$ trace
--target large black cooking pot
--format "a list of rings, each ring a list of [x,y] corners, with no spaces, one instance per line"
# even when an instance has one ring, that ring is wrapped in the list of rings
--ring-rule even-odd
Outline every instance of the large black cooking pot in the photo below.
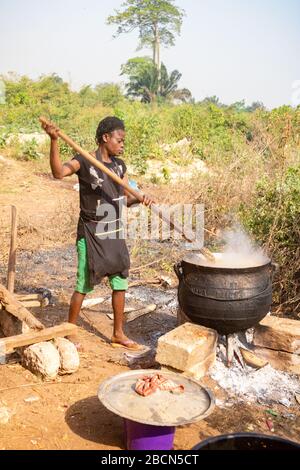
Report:
[[[295,450],[300,451],[300,444],[290,440],[276,436],[272,436],[256,433],[236,433],[232,434],[229,434],[212,437],[205,440],[196,445],[192,450],[223,450],[240,451],[249,450],[260,451],[277,450],[275,451],[284,450],[284,451],[291,450]]]
[[[191,258],[187,257],[173,267],[179,280],[178,297],[180,307],[187,317],[193,322],[216,330],[221,334],[228,334],[248,329],[252,327],[265,317],[270,310],[272,299],[272,265],[269,259],[263,264],[254,267],[232,268],[203,265],[197,259],[197,264],[194,264]]]

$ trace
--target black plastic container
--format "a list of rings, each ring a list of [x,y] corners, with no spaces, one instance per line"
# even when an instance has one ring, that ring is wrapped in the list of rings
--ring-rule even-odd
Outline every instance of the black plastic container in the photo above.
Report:
[[[300,451],[300,444],[279,437],[253,433],[236,433],[234,434],[222,435],[207,439],[196,445],[192,450],[235,450],[239,451],[250,450],[285,450],[289,451],[291,450]]]

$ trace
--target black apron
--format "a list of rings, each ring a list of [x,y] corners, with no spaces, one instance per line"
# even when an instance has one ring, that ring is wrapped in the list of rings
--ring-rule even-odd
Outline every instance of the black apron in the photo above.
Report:
[[[79,227],[82,234],[83,230],[87,245],[87,249],[89,269],[89,279],[91,287],[100,283],[104,276],[119,275],[122,277],[127,278],[129,274],[130,262],[129,253],[126,244],[122,219],[122,208],[125,203],[124,188],[117,184],[107,175],[97,168],[84,164],[85,168],[89,170],[87,173],[92,176],[92,180],[85,179],[84,185],[89,184],[89,191],[93,190],[93,198],[96,191],[97,196],[97,207],[96,211],[81,210],[80,214]],[[123,178],[126,167],[122,160],[112,157],[112,164],[105,165],[118,175]],[[104,164],[101,157],[99,150],[96,153],[96,158]],[[119,164],[123,162],[123,167]]]

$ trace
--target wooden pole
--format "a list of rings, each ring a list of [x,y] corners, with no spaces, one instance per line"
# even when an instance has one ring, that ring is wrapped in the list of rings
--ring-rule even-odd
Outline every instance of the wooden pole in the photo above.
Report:
[[[30,331],[30,332],[8,337],[6,338],[0,339],[0,350],[5,351],[5,353],[11,353],[14,349],[50,340],[59,337],[63,337],[76,334],[78,327],[70,323],[64,323],[53,327],[45,328],[40,331]]]
[[[4,286],[0,284],[0,310],[2,305],[5,311],[17,318],[22,322],[25,322],[29,328],[36,329],[43,329],[44,325],[31,314],[31,312],[24,307],[21,302],[18,301],[14,295],[7,290]]]
[[[11,234],[10,245],[9,256],[8,267],[7,284],[7,288],[10,293],[14,293],[15,277],[16,258],[17,236],[17,208],[12,205],[11,208]]]

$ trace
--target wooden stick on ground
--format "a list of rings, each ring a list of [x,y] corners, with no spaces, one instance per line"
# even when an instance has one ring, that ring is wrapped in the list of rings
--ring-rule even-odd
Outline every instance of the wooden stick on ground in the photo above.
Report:
[[[45,328],[43,324],[39,321],[17,300],[15,298],[4,286],[0,284],[0,305],[9,313],[23,322],[27,324],[29,328],[40,330]]]
[[[27,301],[35,300],[39,300],[40,298],[40,294],[36,294],[35,293],[31,294],[15,294],[15,298],[20,302]]]
[[[27,308],[30,307],[45,307],[49,305],[49,301],[48,297],[44,296],[44,298],[42,294],[36,294],[32,293],[34,294],[16,294],[15,297],[23,306]]]
[[[8,267],[7,284],[7,288],[9,292],[14,293],[15,277],[16,256],[17,234],[17,209],[15,206],[11,206],[11,235]]]
[[[125,309],[125,322],[128,323],[138,318],[139,317],[149,313],[151,313],[155,311],[158,305],[152,304],[142,308],[143,307],[137,308],[129,308]],[[112,320],[113,320],[114,316],[113,313],[107,313],[107,317]]]
[[[161,280],[157,278],[152,278],[154,279],[143,279],[135,281],[133,281],[127,286],[130,288],[144,285],[153,284],[161,284]]]
[[[21,300],[22,305],[26,308],[42,307],[43,306],[40,300]]]
[[[77,326],[69,323],[63,323],[63,324],[38,331],[30,332],[1,339],[0,340],[0,351],[7,353],[12,352],[14,349],[45,341],[47,341],[58,337],[62,337],[70,335],[75,334],[77,330]]]
[[[137,310],[133,312],[129,312],[126,316],[125,318],[125,322],[128,323],[146,314],[154,312],[157,309],[157,305],[156,304],[152,304],[142,309]]]

